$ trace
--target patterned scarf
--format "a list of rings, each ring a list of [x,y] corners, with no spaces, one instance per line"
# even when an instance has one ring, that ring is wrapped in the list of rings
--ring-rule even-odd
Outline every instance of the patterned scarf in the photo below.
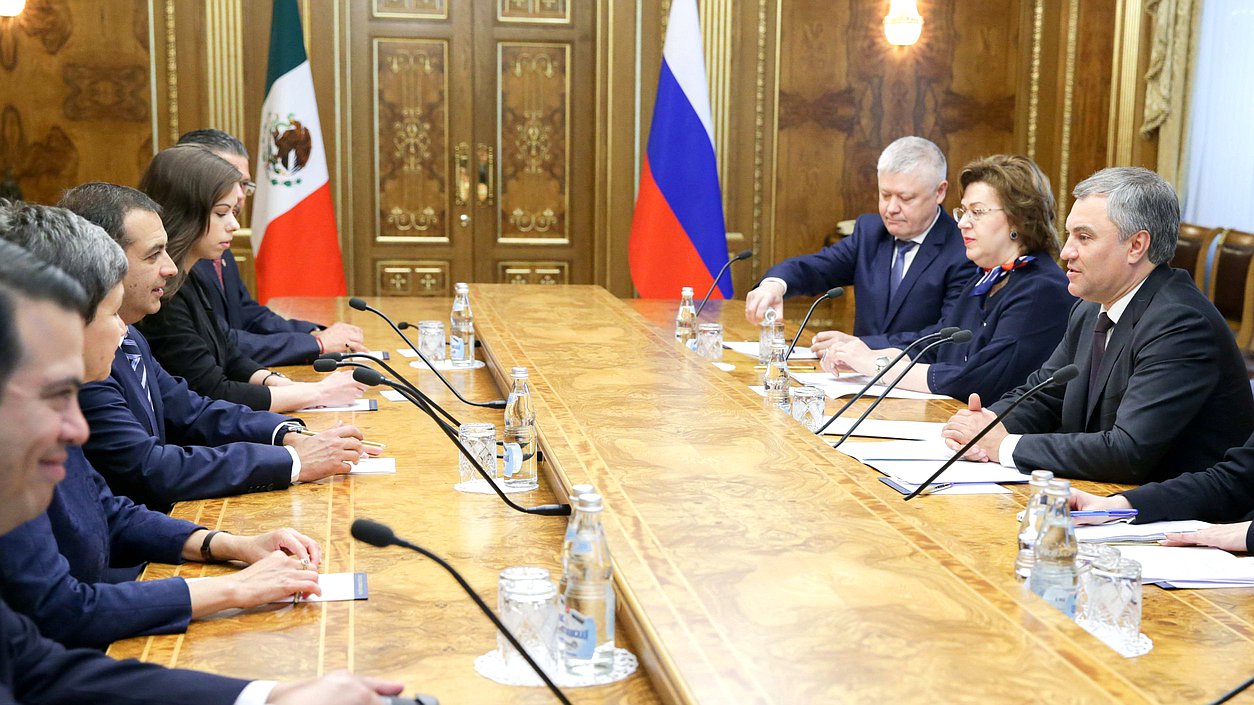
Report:
[[[1012,270],[1021,268],[1034,261],[1035,257],[1030,255],[1025,255],[996,267],[986,270],[982,277],[978,280],[970,296],[983,296]]]

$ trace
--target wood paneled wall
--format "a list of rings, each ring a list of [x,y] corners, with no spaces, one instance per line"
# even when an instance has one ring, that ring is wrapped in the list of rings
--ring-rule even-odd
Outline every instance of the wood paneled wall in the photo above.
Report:
[[[700,0],[731,251],[754,247],[757,257],[734,273],[740,295],[776,260],[817,249],[833,236],[838,222],[875,209],[875,161],[883,146],[904,133],[929,137],[947,151],[952,181],[965,161],[983,154],[1008,150],[1032,155],[1051,177],[1064,215],[1071,186],[1097,169],[1116,162],[1154,165],[1156,143],[1136,137],[1128,122],[1140,113],[1141,91],[1120,76],[1140,75],[1147,60],[1149,23],[1141,0],[919,0],[925,22],[921,41],[913,47],[889,47],[881,24],[889,1],[836,3],[826,0]],[[183,131],[212,124],[241,135],[249,147],[255,146],[268,39],[270,3],[259,0],[31,0],[22,18],[0,21],[0,179],[8,168],[31,200],[52,202],[63,188],[94,178],[134,184],[155,143],[164,147]],[[632,295],[626,254],[639,162],[647,137],[670,0],[597,0],[591,52],[593,106],[573,118],[588,126],[570,147],[572,155],[593,155],[591,267],[574,280],[602,283],[618,295]],[[354,109],[358,58],[370,39],[350,0],[301,0],[351,288],[370,294],[375,283],[367,280],[370,232],[356,232],[359,212],[374,200],[347,187],[372,117]]]

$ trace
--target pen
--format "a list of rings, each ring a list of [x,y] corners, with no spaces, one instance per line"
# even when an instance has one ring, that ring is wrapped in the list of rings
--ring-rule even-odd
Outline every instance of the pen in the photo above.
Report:
[[[931,494],[952,488],[954,483],[935,483],[920,492],[920,494]]]
[[[1121,518],[1132,518],[1137,516],[1138,512],[1136,509],[1114,509],[1112,510],[1083,510],[1073,511],[1070,513],[1072,517],[1098,517]]]
[[[367,441],[363,440],[361,445],[382,449],[386,447],[384,444],[376,442]],[[316,433],[307,429],[298,429],[294,432],[304,436],[316,436]]]

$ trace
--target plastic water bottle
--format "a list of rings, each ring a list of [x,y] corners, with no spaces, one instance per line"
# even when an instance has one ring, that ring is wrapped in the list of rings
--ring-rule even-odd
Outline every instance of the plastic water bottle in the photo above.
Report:
[[[693,299],[694,295],[692,287],[682,287],[681,300],[676,319],[675,336],[682,346],[690,346],[690,341],[695,341],[696,329],[696,312]]]
[[[770,356],[764,376],[763,381],[766,397],[766,405],[770,408],[776,408],[791,414],[790,402],[788,397],[789,375],[786,357],[787,345],[783,340],[774,340],[771,344]]]
[[[531,489],[538,488],[536,452],[535,412],[528,383],[528,369],[524,367],[512,367],[511,372],[513,383],[507,402],[504,417],[504,433],[505,453],[504,484],[509,487]]]
[[[474,351],[475,334],[474,329],[474,317],[470,306],[468,284],[458,282],[455,286],[455,295],[450,316],[450,364],[454,367],[470,367],[474,365],[475,356]]]
[[[561,573],[558,588],[558,595],[564,595],[568,577],[568,567],[575,536],[577,513],[572,513],[567,526],[564,538],[561,556]],[[576,507],[579,497],[586,494],[592,494],[596,491],[592,484],[579,484],[572,486],[569,496],[572,507]]]
[[[612,566],[601,520],[602,500],[599,494],[590,493],[579,496],[575,503],[574,535],[565,572],[565,588],[562,595],[560,638],[563,663],[567,673],[577,677],[606,675],[612,672],[614,663],[615,597],[612,580]]]
[[[1026,581],[1030,576],[1034,560],[1033,550],[1036,539],[1040,532],[1047,505],[1047,497],[1045,491],[1049,481],[1053,479],[1052,472],[1044,470],[1033,471],[1029,483],[1030,492],[1025,507],[1018,534],[1019,549],[1015,563],[1015,575],[1021,581]]]
[[[1075,603],[1078,586],[1078,572],[1076,561],[1078,549],[1075,534],[1075,529],[1068,505],[1070,486],[1068,481],[1056,479],[1049,481],[1046,490],[1048,502],[1041,529],[1034,546],[1034,561],[1028,584],[1032,591],[1072,619],[1075,614]]]

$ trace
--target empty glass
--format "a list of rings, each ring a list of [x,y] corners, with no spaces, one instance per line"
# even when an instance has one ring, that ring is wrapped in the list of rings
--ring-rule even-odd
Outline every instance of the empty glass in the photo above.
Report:
[[[812,432],[816,431],[824,420],[825,402],[825,394],[820,388],[813,386],[803,386],[790,389],[792,417]]]
[[[419,342],[419,350],[430,362],[434,363],[445,360],[445,331],[443,322],[438,320],[426,320],[418,322]]]
[[[696,351],[699,356],[709,361],[721,361],[723,357],[723,326],[719,323],[701,323],[698,327],[696,343]]]
[[[1084,590],[1082,611],[1078,609],[1076,621],[1087,630],[1124,655],[1133,655],[1144,650],[1140,634],[1142,597],[1141,566],[1137,561],[1124,558],[1100,559],[1093,562]]]
[[[507,568],[499,574],[498,610],[501,621],[540,666],[548,670],[555,664],[557,629],[559,619],[557,589],[550,577],[549,571],[538,567],[520,566]],[[507,669],[530,669],[525,660],[499,631],[497,635],[498,650]]]
[[[494,424],[481,422],[462,423],[459,428],[459,439],[469,452],[477,459],[484,470],[491,476],[497,476],[496,451],[496,428]],[[459,452],[459,483],[483,479],[465,456]]]

